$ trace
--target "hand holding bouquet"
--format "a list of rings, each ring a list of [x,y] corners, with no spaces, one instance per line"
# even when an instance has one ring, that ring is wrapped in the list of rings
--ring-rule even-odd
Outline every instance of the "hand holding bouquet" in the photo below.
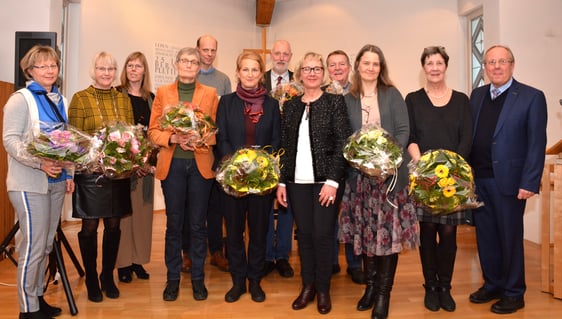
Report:
[[[80,163],[84,160],[90,149],[91,141],[91,136],[66,123],[52,123],[40,122],[40,130],[38,135],[31,138],[27,145],[27,152],[35,157],[45,158],[57,161],[69,163]]]
[[[279,165],[279,153],[275,154],[270,154],[263,149],[251,148],[242,148],[221,163],[217,173],[216,178],[227,194],[237,197],[242,197],[250,194],[263,195],[268,194],[276,188],[279,182],[279,176],[280,172]]]
[[[391,175],[396,175],[397,171],[403,160],[402,150],[391,136],[383,129],[379,127],[371,127],[373,128],[363,129],[356,132],[350,136],[347,143],[344,147],[343,153],[344,157],[349,163],[353,167],[370,176],[384,180]]]
[[[94,137],[102,144],[97,161],[91,164],[90,170],[95,171],[101,171],[106,177],[114,179],[128,178],[146,163],[150,150],[150,146],[149,142],[145,137],[142,131],[142,125],[131,125],[118,121],[114,121],[105,124]]]
[[[217,128],[215,123],[210,116],[204,113],[199,109],[190,103],[183,102],[176,106],[167,107],[159,120],[160,127],[165,130],[171,130],[178,134],[188,134],[195,136],[189,144],[196,147],[204,145],[211,136],[217,132]]]
[[[454,152],[442,149],[426,151],[421,157],[418,163],[411,165],[409,191],[416,202],[428,208],[431,213],[435,215],[450,213],[465,209],[481,207],[483,204],[476,201],[476,196],[474,192],[474,181],[471,167],[461,156]]]
[[[279,101],[280,109],[281,113],[283,110],[283,106],[285,102],[290,100],[304,93],[304,88],[299,82],[291,81],[293,82],[278,85],[277,87],[273,88],[270,94],[273,98]]]

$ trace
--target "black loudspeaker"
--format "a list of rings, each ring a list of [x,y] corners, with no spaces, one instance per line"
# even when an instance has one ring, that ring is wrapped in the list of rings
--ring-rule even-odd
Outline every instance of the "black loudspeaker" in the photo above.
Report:
[[[26,79],[20,67],[20,62],[23,57],[33,46],[38,44],[50,46],[56,50],[56,39],[57,35],[56,32],[39,32],[17,31],[15,34],[15,49],[14,82],[14,90],[17,90],[26,86]]]

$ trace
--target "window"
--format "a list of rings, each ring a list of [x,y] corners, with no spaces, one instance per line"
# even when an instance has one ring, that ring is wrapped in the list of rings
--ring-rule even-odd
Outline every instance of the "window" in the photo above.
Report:
[[[467,16],[469,35],[468,33],[469,51],[469,66],[470,82],[469,92],[476,88],[485,84],[484,73],[484,25],[482,9],[473,12]]]

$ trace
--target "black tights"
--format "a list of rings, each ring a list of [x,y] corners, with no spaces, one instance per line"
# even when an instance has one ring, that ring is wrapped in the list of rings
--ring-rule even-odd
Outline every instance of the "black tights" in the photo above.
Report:
[[[424,222],[420,222],[420,243],[422,247],[434,250],[435,252],[436,248],[441,253],[451,252],[450,253],[456,252],[457,248],[456,241],[457,229],[457,225],[447,225],[434,223]],[[437,234],[440,240],[437,243]]]
[[[83,235],[87,236],[96,235],[100,219],[82,219],[82,226],[81,231]],[[106,218],[103,218],[104,224],[104,228],[109,231],[116,231],[120,229],[120,217],[110,217]]]

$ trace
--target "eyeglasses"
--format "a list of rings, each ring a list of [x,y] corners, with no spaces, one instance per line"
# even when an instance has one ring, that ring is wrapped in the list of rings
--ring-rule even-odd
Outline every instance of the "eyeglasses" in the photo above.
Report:
[[[197,60],[191,60],[183,58],[181,59],[179,59],[179,63],[180,63],[184,65],[192,65],[197,66],[201,63]]]
[[[140,69],[144,68],[144,66],[140,64],[127,64],[126,68],[127,67],[129,69]]]
[[[32,67],[41,71],[52,70],[56,70],[58,69],[58,65],[54,64],[52,65],[45,65],[39,66],[33,65]]]
[[[503,59],[496,60],[494,59],[492,60],[486,61],[485,64],[489,66],[494,66],[498,63],[500,64],[498,65],[504,66],[508,64],[513,62],[513,60]]]
[[[323,67],[310,67],[306,66],[308,67],[302,67],[301,70],[304,74],[308,74],[312,72],[316,74],[319,74],[324,70]]]
[[[109,72],[110,73],[116,71],[116,68],[114,67],[95,67],[95,69],[103,73]]]

